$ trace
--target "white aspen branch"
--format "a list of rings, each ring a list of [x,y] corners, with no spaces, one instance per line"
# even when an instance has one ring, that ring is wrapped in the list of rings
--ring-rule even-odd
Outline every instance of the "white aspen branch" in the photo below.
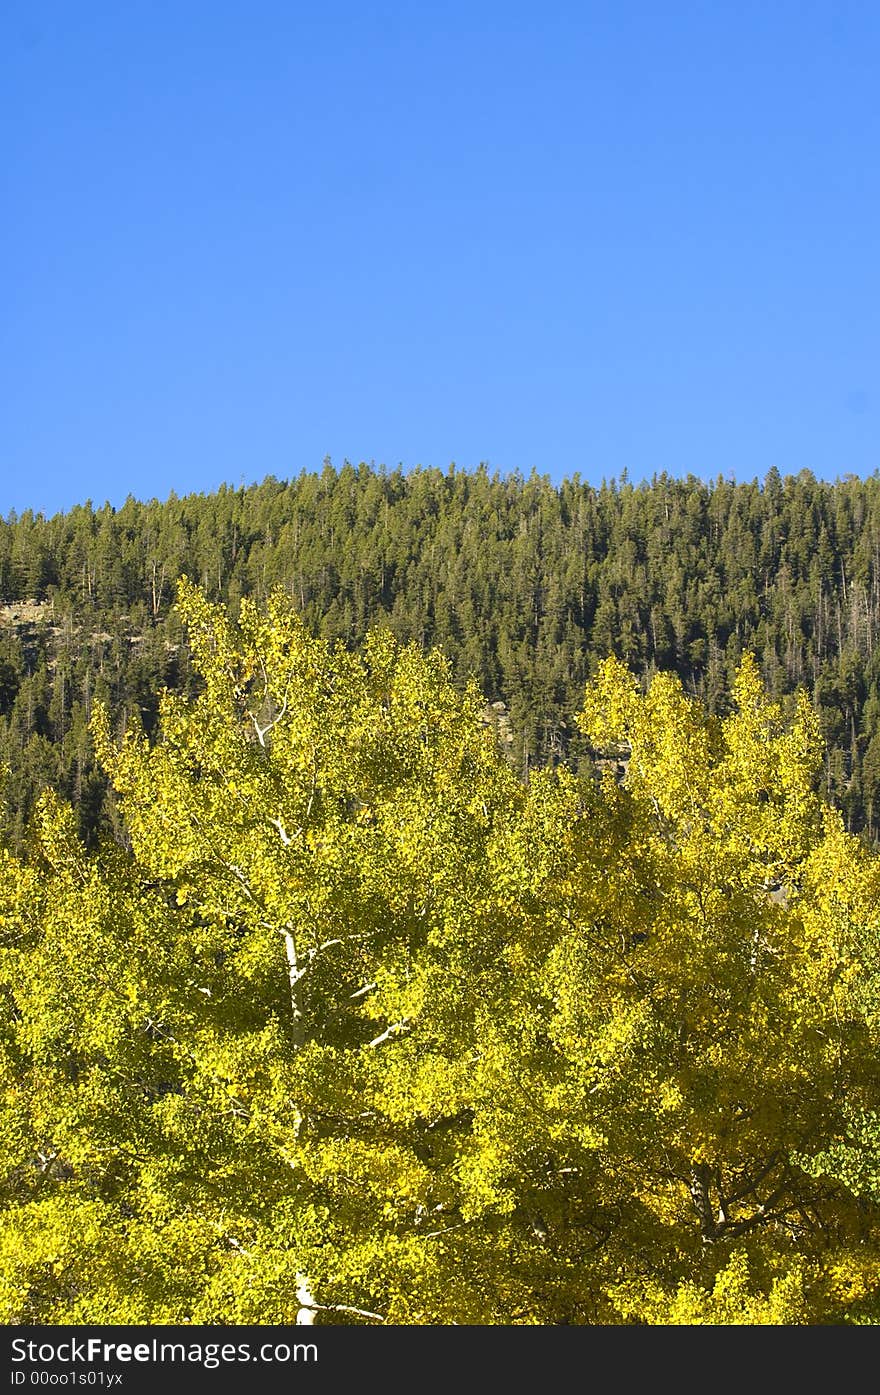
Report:
[[[281,927],[262,919],[259,925],[268,930],[279,930],[283,937],[288,968],[288,978],[294,1045],[298,1047],[304,1043],[303,1016],[298,999],[298,984],[319,954],[331,947],[357,941],[369,940],[382,933],[381,929],[373,931],[332,938],[306,950],[300,962],[292,929],[289,924]],[[220,859],[222,865],[236,878],[250,901],[261,909],[266,910],[253,891],[244,873],[236,864]],[[369,1045],[377,1045],[405,1026],[406,1022],[397,1024]],[[283,841],[290,842],[280,820],[270,820],[279,830]]]
[[[365,985],[353,993],[349,995],[349,1000],[353,1001],[376,989],[377,985],[374,981]]]
[[[353,942],[362,942],[373,938],[382,933],[381,929],[371,932],[359,933],[341,937],[332,938],[306,950],[302,956],[306,963],[306,969],[318,955],[328,948]],[[290,933],[289,926],[279,927],[276,923],[262,919],[259,923],[261,928],[269,930],[278,930],[282,935]],[[373,983],[367,987],[377,987]]]
[[[283,845],[287,848],[291,843],[291,838],[287,833],[280,819],[281,818],[270,818],[269,823],[277,829]],[[301,833],[301,828],[296,832]]]
[[[347,1313],[376,1320],[383,1323],[387,1320],[383,1315],[348,1305],[340,1305],[315,1304],[310,1307],[306,1305],[300,1306],[295,1321],[297,1325],[314,1324],[314,1314],[321,1311]]]
[[[328,940],[323,942],[314,948],[313,953],[320,953],[325,949],[334,946],[357,941],[362,942],[373,939],[383,933],[384,927],[380,927],[375,930],[355,933],[341,937]]]
[[[309,798],[306,809],[304,822],[307,822],[310,817],[317,788],[317,781],[318,775],[317,760],[313,749],[313,762],[312,783]]]
[[[348,936],[346,937],[338,937],[322,942],[315,946],[310,947],[306,953],[311,961],[319,954],[328,948],[343,944],[353,939],[363,938],[359,936]]]
[[[369,1047],[374,1048],[393,1037],[405,1031],[409,1023],[410,1019],[406,1018],[392,1024],[382,1033],[367,1043]]]
[[[285,945],[285,951],[288,967],[288,976],[291,1010],[294,1026],[294,1042],[297,1046],[302,1045],[303,1038],[302,1025],[302,1015],[298,999],[297,986],[307,969],[311,960],[303,966],[299,965],[293,933],[286,925],[281,930]],[[235,864],[223,861],[223,865],[236,877],[249,899],[256,905],[264,909],[252,890],[243,872]],[[278,928],[264,921],[260,923],[266,928]]]
[[[382,1322],[386,1320],[384,1316],[371,1311],[344,1304],[320,1304],[316,1302],[310,1290],[308,1277],[301,1273],[297,1273],[296,1297],[300,1305],[295,1320],[295,1325],[313,1325],[315,1313],[321,1311],[348,1313]]]
[[[370,940],[383,933],[382,928],[373,931],[357,933],[345,936],[332,938],[310,948],[304,952],[303,958],[310,962],[319,954],[328,948],[354,942],[362,942]],[[278,930],[279,928],[276,923],[262,919],[259,923],[261,928],[271,930]],[[281,933],[286,933],[286,927],[281,927]],[[375,988],[375,984],[370,986]]]
[[[299,998],[297,986],[306,971],[307,965],[300,967],[298,963],[295,943],[292,933],[288,930],[283,931],[288,972],[291,1013],[293,1025],[293,1041],[296,1046],[301,1046],[304,1040],[303,1015],[299,1003]]]
[[[232,873],[239,882],[249,899],[260,907],[260,902],[252,890],[244,874],[238,866],[221,858],[220,861],[222,866]]]
[[[297,1273],[296,1278],[297,1286],[295,1291],[297,1300],[300,1305],[295,1318],[295,1325],[313,1325],[316,1308],[314,1297],[311,1293],[307,1276],[302,1273]]]
[[[463,1227],[467,1222],[463,1221],[449,1226],[422,1234],[420,1238],[425,1239],[435,1238]]]
[[[282,719],[286,713],[288,702],[288,690],[286,689],[280,711],[275,716],[267,725],[261,728],[254,713],[249,711],[248,713],[254,726],[259,743],[265,750],[265,737]],[[265,667],[261,665],[264,677],[264,702],[268,697],[268,679],[265,671]]]
[[[317,1304],[315,1310],[316,1311],[345,1312],[364,1317],[371,1318],[384,1323],[386,1320],[384,1316],[373,1312],[348,1305],[331,1305]]]

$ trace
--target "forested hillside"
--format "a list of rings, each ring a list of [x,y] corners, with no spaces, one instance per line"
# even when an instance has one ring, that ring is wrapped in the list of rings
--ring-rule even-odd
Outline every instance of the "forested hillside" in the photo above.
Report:
[[[72,800],[87,838],[104,823],[120,831],[111,795],[94,759],[87,723],[96,698],[107,703],[117,730],[135,721],[154,732],[161,686],[194,692],[190,655],[173,607],[176,578],[185,573],[235,615],[245,594],[260,601],[278,584],[290,592],[312,632],[356,648],[370,625],[385,621],[399,638],[444,649],[458,683],[473,675],[489,702],[506,704],[510,723],[509,755],[517,773],[567,757],[576,764],[586,749],[573,721],[587,678],[601,658],[614,653],[641,675],[672,669],[711,710],[727,711],[730,681],[745,647],[754,651],[770,693],[783,698],[803,684],[819,711],[824,745],[823,783],[851,830],[880,834],[880,687],[873,647],[880,625],[880,476],[822,484],[808,472],[741,484],[660,477],[637,487],[622,479],[596,489],[574,476],[556,487],[543,477],[491,476],[486,469],[391,471],[326,463],[321,472],[203,495],[99,507],[87,504],[50,518],[28,513],[0,521],[0,763],[8,767],[0,835],[20,848],[35,796],[48,783]]]

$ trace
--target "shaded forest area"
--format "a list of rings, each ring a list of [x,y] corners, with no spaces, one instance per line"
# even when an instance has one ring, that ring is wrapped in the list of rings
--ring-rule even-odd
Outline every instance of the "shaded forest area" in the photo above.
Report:
[[[880,475],[821,483],[807,471],[784,479],[772,469],[761,484],[660,477],[634,487],[625,477],[596,488],[574,476],[555,487],[546,477],[419,469],[408,472],[326,463],[322,471],[214,493],[95,508],[90,502],[49,518],[29,512],[0,521],[0,763],[8,769],[0,811],[0,838],[21,849],[35,797],[48,784],[73,801],[86,838],[105,828],[122,837],[113,799],[95,761],[87,725],[95,699],[107,703],[118,729],[137,721],[152,735],[161,687],[194,691],[192,662],[174,607],[175,579],[184,573],[235,614],[242,595],[263,599],[277,585],[291,593],[313,633],[356,647],[370,626],[385,621],[399,638],[444,649],[460,682],[474,676],[505,727],[510,760],[523,776],[531,766],[589,757],[574,721],[586,681],[600,659],[613,653],[645,677],[670,669],[715,712],[727,712],[730,682],[744,649],[754,650],[771,694],[784,698],[804,686],[819,712],[826,749],[822,783],[852,830],[880,837],[880,669],[873,646],[880,629]]]

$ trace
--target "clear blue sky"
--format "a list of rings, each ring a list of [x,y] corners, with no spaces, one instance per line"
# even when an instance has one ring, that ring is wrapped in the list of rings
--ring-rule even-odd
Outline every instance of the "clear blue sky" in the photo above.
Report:
[[[474,466],[601,480],[627,470],[634,481],[660,471],[747,479],[808,468],[823,479],[880,468],[880,4],[866,0],[585,0],[569,2],[298,0],[5,0],[0,11],[0,162],[2,273],[0,312],[0,513],[198,491],[321,467],[322,460]]]

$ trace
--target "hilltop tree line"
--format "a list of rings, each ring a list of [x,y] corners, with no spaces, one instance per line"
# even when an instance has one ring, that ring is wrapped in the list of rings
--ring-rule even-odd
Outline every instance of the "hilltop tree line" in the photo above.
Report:
[[[489,703],[506,705],[508,759],[520,779],[535,767],[582,763],[590,754],[574,720],[587,679],[607,655],[621,659],[646,683],[656,671],[674,672],[688,692],[721,716],[729,710],[731,681],[745,649],[754,652],[769,693],[791,705],[796,688],[805,687],[819,715],[824,750],[820,781],[850,830],[880,836],[880,670],[873,648],[880,626],[880,476],[820,483],[808,471],[783,479],[776,470],[750,484],[660,476],[636,487],[624,477],[596,488],[573,476],[555,487],[547,478],[455,469],[389,470],[327,462],[321,471],[217,493],[96,507],[89,503],[49,518],[29,512],[0,521],[0,762],[8,770],[0,809],[0,837],[21,849],[36,796],[48,785],[72,801],[87,842],[103,828],[125,839],[109,783],[96,762],[88,724],[96,700],[106,705],[116,734],[133,724],[154,735],[162,687],[193,697],[199,689],[187,641],[173,608],[177,579],[185,574],[236,617],[244,596],[261,603],[278,586],[288,593],[312,635],[357,649],[371,626],[386,625],[399,640],[444,651],[458,686],[473,678]]]

